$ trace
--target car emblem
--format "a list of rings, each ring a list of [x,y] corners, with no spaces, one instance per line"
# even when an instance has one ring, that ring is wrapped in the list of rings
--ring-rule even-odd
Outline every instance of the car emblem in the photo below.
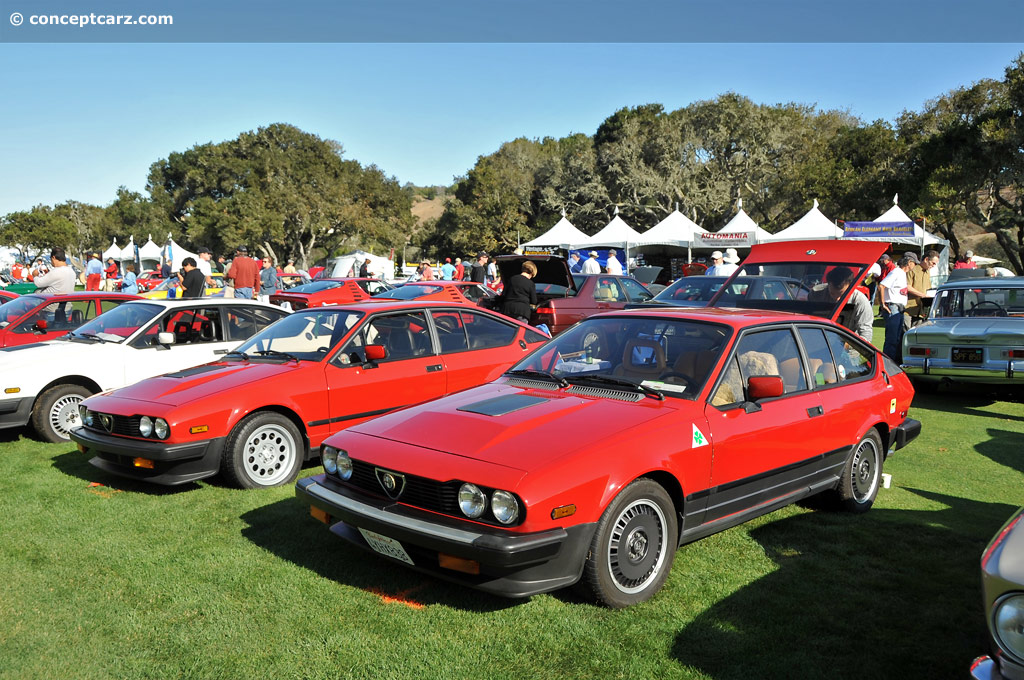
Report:
[[[817,251],[814,249],[810,249],[806,251],[807,256],[808,255],[811,256],[815,255]]]
[[[102,425],[108,432],[112,431],[114,421],[113,416],[106,414],[99,414],[99,418]]]
[[[404,490],[406,480],[404,475],[376,467],[376,475],[379,483],[390,499],[398,499],[402,494]]]

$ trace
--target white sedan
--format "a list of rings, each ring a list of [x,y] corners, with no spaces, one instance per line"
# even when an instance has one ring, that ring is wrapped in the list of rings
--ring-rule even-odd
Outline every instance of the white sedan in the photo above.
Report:
[[[0,429],[23,426],[30,423],[42,439],[52,442],[69,441],[68,431],[79,424],[78,403],[92,394],[134,383],[142,379],[207,363],[224,354],[257,332],[288,313],[280,308],[251,300],[237,299],[200,298],[187,300],[142,300],[125,303],[101,315],[59,340],[0,350]]]

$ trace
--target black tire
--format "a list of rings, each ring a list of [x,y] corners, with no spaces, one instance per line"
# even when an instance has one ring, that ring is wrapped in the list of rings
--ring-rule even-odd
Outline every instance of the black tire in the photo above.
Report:
[[[882,442],[877,430],[872,427],[859,442],[846,462],[842,477],[836,489],[839,509],[854,513],[864,513],[870,509],[875,499],[882,480],[882,470],[885,454]]]
[[[227,438],[221,460],[220,470],[226,482],[239,488],[267,488],[292,483],[298,475],[304,459],[305,444],[303,438],[291,420],[280,414],[269,412],[260,412],[249,415],[237,424]]]
[[[78,409],[78,404],[93,393],[88,388],[72,384],[55,385],[41,393],[34,404],[31,416],[31,424],[38,436],[46,442],[63,443],[70,441],[69,430],[81,424]]]
[[[583,583],[598,602],[613,608],[622,608],[647,600],[660,590],[670,571],[678,544],[677,514],[673,502],[662,486],[649,479],[640,479],[629,485],[618,494],[605,510],[598,524],[584,566]],[[619,558],[620,546],[627,548],[624,560]]]

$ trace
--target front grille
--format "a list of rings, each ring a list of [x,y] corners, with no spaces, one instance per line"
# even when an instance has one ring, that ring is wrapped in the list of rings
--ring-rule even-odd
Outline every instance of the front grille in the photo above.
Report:
[[[405,487],[399,501],[409,505],[447,514],[461,514],[458,507],[458,492],[461,482],[441,482],[413,475],[405,474]],[[376,475],[376,466],[353,459],[353,474],[348,483],[376,496],[387,497]]]
[[[114,422],[109,433],[115,435],[141,438],[139,427],[141,416],[136,415],[132,416],[113,415]],[[109,432],[103,426],[99,418],[100,413],[96,411],[96,418],[92,426],[85,426],[90,430],[103,433]]]

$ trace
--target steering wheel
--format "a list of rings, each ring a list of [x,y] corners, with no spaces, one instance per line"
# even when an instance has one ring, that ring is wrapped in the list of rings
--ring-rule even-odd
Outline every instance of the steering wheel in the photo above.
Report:
[[[685,387],[689,388],[692,384],[692,378],[686,374],[676,371],[668,371],[659,375],[658,378],[660,381],[667,382],[669,378],[676,378],[681,379],[682,383],[674,382],[671,384],[681,384]]]
[[[995,313],[990,315],[993,316],[1009,316],[1005,308],[997,302],[990,300],[984,300],[974,305],[969,312],[970,316],[990,316],[989,314],[978,314],[978,309],[987,306],[991,306],[995,308]]]

